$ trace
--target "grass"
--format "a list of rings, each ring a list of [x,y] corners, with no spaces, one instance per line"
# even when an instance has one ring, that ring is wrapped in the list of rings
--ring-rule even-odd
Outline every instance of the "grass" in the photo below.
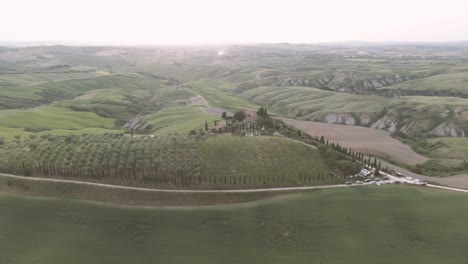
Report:
[[[98,72],[88,71],[92,69],[69,69],[74,71],[70,72],[62,71],[56,72],[52,72],[44,71],[35,73],[31,72],[27,73],[11,74],[3,74],[0,78],[0,84],[21,87],[21,89],[28,87],[34,88],[34,86],[41,84],[56,82],[67,80],[87,79],[88,78],[99,77],[103,75],[103,72]]]
[[[432,150],[433,155],[440,158],[458,159],[463,160],[468,160],[468,139],[464,138],[434,138],[427,140],[432,144],[437,144],[439,147],[436,149]]]
[[[10,140],[14,138],[14,137],[18,135],[23,138],[28,136],[32,133],[30,133],[26,131],[22,128],[16,128],[4,127],[0,126],[0,137],[5,139]]]
[[[46,264],[63,263],[171,263],[283,263],[420,263],[428,264],[450,263],[465,263],[468,259],[468,230],[466,223],[468,212],[465,208],[468,198],[465,194],[410,187],[376,186],[315,191],[241,205],[207,207],[133,208],[102,205],[64,199],[25,197],[0,193],[0,206],[2,213],[0,234],[1,262],[18,264],[27,263]]]
[[[304,112],[308,112],[312,113],[316,112],[357,113],[370,113],[382,111],[385,108],[389,109],[403,105],[412,105],[414,109],[430,105],[455,106],[464,106],[468,105],[468,100],[463,98],[451,97],[423,96],[404,96],[399,99],[380,97],[382,96],[363,96],[336,92],[307,87],[259,87],[240,94],[244,97],[259,104],[265,104],[282,113],[287,113],[300,114]]]
[[[203,109],[203,107],[197,106],[172,106],[150,115],[145,118],[145,121],[153,126],[153,130],[158,134],[179,133],[185,133],[194,130],[205,129],[205,121],[209,122],[210,127],[214,126],[214,120],[221,120],[221,117],[206,113]]]
[[[385,107],[391,107],[401,103],[396,100],[388,99],[377,96],[361,96],[344,93],[333,92],[309,87],[260,87],[248,91],[241,94],[241,96],[259,104],[265,105],[280,113],[286,113],[291,116],[302,116],[309,113],[320,112],[379,112]]]
[[[411,134],[418,134],[429,133],[439,125],[447,121],[458,125],[456,130],[465,129],[468,118],[468,99],[455,97],[435,96],[403,96],[398,99],[372,95],[359,95],[322,90],[308,87],[258,87],[239,94],[244,98],[267,107],[276,113],[290,117],[321,122],[333,122],[341,124],[350,124],[369,126],[373,125],[382,129],[401,129],[406,128],[405,132]]]
[[[432,138],[409,136],[402,133],[397,133],[392,135],[412,148],[412,149],[421,154],[431,158],[431,159],[421,165],[415,167],[413,166],[406,166],[411,170],[417,173],[426,175],[443,177],[458,174],[463,174],[468,172],[468,163],[466,163],[468,155],[468,140],[465,138]]]
[[[114,123],[115,119],[101,117],[96,114],[88,112],[81,112],[73,111],[70,109],[52,106],[44,106],[31,109],[23,110],[4,110],[0,111],[0,123],[3,127],[16,128],[25,128],[29,127],[33,128],[50,129],[80,129],[93,127],[106,128],[111,129],[115,127]]]
[[[295,192],[293,191],[246,193],[184,193],[154,192],[120,189],[78,184],[41,181],[37,181],[28,179],[13,179],[9,177],[0,176],[0,192],[9,193],[19,195],[27,195],[41,197],[45,197],[68,198],[122,205],[143,206],[191,206],[242,203],[256,201],[267,198]]]
[[[468,90],[468,72],[451,72],[453,73],[442,74],[420,79],[408,81],[400,84],[390,86],[387,88],[396,89],[401,89],[405,91],[422,91],[428,94],[432,92],[444,92],[448,93],[453,92],[463,92],[466,94]]]
[[[206,99],[209,105],[213,107],[218,107],[226,109],[233,111],[241,110],[254,109],[259,109],[258,105],[255,104],[226,91],[223,87],[226,83],[218,81],[204,79],[194,82],[190,83],[194,90]]]
[[[0,86],[0,97],[16,98],[21,99],[31,99],[33,100],[40,99],[40,96],[36,94],[37,90],[37,89],[34,88],[29,86],[23,87],[10,86],[6,86],[4,87]]]
[[[33,134],[40,136],[48,134],[53,135],[59,135],[63,136],[72,135],[93,134],[116,133],[122,133],[126,130],[113,129],[97,128],[95,127],[79,129],[49,129],[39,132],[29,132],[22,128],[16,128],[0,127],[0,137],[5,138],[3,139],[9,140],[14,139],[18,134],[21,138],[25,138]]]
[[[242,177],[244,176],[261,178],[262,177],[278,177],[293,178],[301,173],[311,172],[329,171],[324,161],[317,150],[313,150],[309,147],[283,139],[274,137],[243,137],[227,135],[223,135],[209,139],[199,144],[201,164],[201,175],[215,176],[219,175],[230,177],[238,176]]]
[[[402,97],[402,99],[410,103],[418,104],[433,105],[455,106],[467,107],[468,103],[468,99],[464,98],[453,97],[449,97],[427,96],[404,96],[406,97]]]

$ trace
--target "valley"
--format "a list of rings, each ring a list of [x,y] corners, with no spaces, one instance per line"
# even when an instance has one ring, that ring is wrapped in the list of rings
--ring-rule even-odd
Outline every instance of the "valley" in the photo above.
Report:
[[[0,257],[0,262],[13,263],[82,263],[117,263],[157,261],[180,263],[218,263],[227,259],[276,263],[291,262],[361,263],[369,258],[369,249],[380,263],[458,263],[465,260],[464,249],[463,204],[468,186],[466,141],[468,110],[464,72],[468,64],[464,52],[442,55],[435,51],[406,58],[414,49],[398,48],[400,55],[369,47],[351,48],[278,45],[267,46],[122,48],[117,51],[108,47],[51,47],[6,48],[0,54],[0,206],[3,210],[0,244],[8,252]],[[397,172],[422,181],[417,183],[395,176]],[[36,247],[31,236],[49,241]],[[364,167],[375,169],[364,177],[361,173]],[[186,252],[174,257],[178,247]],[[366,50],[368,55],[358,55],[357,50]],[[18,244],[34,250],[21,251]],[[449,250],[441,249],[441,244],[450,245]],[[234,251],[234,247],[243,252],[242,257]],[[442,227],[438,234],[431,232]]]

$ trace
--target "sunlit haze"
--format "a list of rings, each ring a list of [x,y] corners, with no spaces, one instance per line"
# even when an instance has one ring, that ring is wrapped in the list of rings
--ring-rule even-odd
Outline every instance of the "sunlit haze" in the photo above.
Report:
[[[468,39],[468,19],[466,15],[468,8],[468,0],[395,0],[391,1],[375,0],[356,0],[352,1],[338,0],[316,1],[292,0],[238,0],[234,1],[214,0],[199,0],[195,1],[181,0],[160,1],[130,0],[99,1],[91,0],[41,0],[16,0],[2,2],[2,16],[0,16],[0,41],[51,41],[74,42],[81,44],[119,44],[124,45],[233,43],[283,42],[306,43],[349,41],[459,41]]]

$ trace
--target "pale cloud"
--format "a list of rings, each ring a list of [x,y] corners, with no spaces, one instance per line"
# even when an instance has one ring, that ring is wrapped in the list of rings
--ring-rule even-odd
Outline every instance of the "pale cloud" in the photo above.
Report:
[[[73,41],[85,43],[110,44],[185,44],[247,42],[300,42],[305,43],[355,40],[376,41],[390,40],[401,41],[447,41],[468,40],[467,0],[394,0],[390,1],[368,0],[330,0],[314,1],[292,0],[238,0],[234,1],[212,0],[170,0],[166,1],[124,0],[103,1],[95,0],[16,0],[2,2],[2,16],[0,16],[0,40],[21,40],[25,41],[50,40]]]

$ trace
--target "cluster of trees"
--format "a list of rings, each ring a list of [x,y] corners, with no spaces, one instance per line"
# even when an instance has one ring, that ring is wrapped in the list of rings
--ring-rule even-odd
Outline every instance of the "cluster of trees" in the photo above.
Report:
[[[233,117],[236,121],[241,122],[247,117],[245,111],[236,111],[238,112],[234,113]],[[257,113],[257,118],[265,118],[269,117],[267,110],[267,109],[262,106],[256,113]],[[228,117],[226,112],[222,112],[221,117],[222,119],[226,119],[230,117]]]
[[[245,130],[254,131],[258,131],[261,133],[269,133],[278,132],[282,135],[287,137],[296,139],[309,144],[319,147],[321,154],[327,162],[329,167],[336,168],[335,174],[352,175],[360,171],[363,165],[368,165],[374,167],[376,176],[380,170],[388,172],[388,168],[382,168],[381,161],[377,161],[375,157],[372,163],[370,156],[365,156],[364,153],[355,150],[351,148],[345,147],[335,142],[331,142],[323,136],[312,136],[292,126],[288,126],[281,120],[271,118],[268,114],[267,109],[262,106],[257,112],[257,119],[252,123],[236,123],[224,128],[217,130],[213,132],[238,134]]]
[[[303,184],[316,181],[331,181],[333,177],[324,172],[316,174],[302,174],[296,179],[291,175],[274,176],[270,175],[257,175],[226,177],[221,175],[208,177],[201,174],[200,155],[198,151],[197,137],[185,135],[173,135],[162,137],[132,137],[121,134],[109,134],[105,135],[59,136],[47,135],[7,141],[0,151],[0,172],[37,177],[47,177],[71,179],[128,185],[153,186],[169,188],[208,188],[215,186],[246,185],[253,186],[282,186],[286,184]],[[253,130],[257,124],[243,124]]]
[[[321,154],[327,162],[329,167],[336,168],[335,174],[351,175],[359,172],[363,164],[371,165],[370,162],[365,163],[364,154],[353,149],[342,146],[339,144],[325,139],[324,136],[312,136],[294,127],[286,125],[283,121],[271,118],[266,108],[260,107],[257,112],[257,119],[252,123],[235,123],[223,128],[221,128],[212,132],[227,133],[225,132],[236,134],[241,133],[246,130],[253,131],[257,131],[261,133],[269,133],[278,132],[284,136],[296,139],[309,144],[319,147]],[[243,114],[245,119],[245,114],[242,110],[235,114],[239,115]],[[376,163],[374,167],[381,169]],[[239,120],[244,118],[240,117],[235,119]]]
[[[330,173],[320,172],[300,172],[298,176],[298,182],[304,184],[311,182],[329,183],[333,183],[338,182],[343,180],[335,176]]]
[[[200,168],[195,137],[175,135],[160,138],[142,137],[132,137],[120,135],[51,136],[7,142],[6,147],[1,149],[0,171],[24,175],[51,177],[58,177],[118,183],[132,184],[136,185],[141,184],[185,186],[195,183],[200,175]]]
[[[264,108],[263,106],[257,111],[257,115],[260,117],[268,117],[268,113],[267,108]]]

